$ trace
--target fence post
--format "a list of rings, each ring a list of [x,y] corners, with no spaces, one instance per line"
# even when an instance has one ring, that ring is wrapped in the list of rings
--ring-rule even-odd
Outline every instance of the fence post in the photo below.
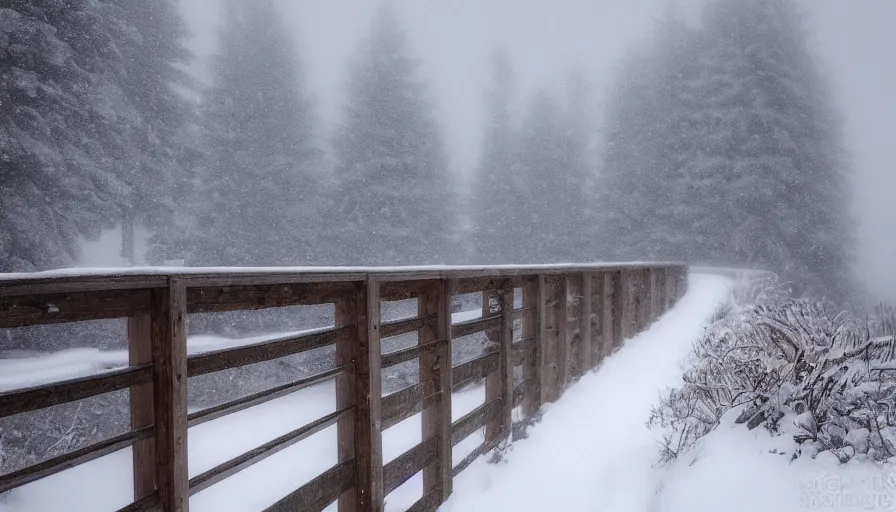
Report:
[[[366,330],[366,313],[359,312],[359,293],[364,284],[359,284],[359,291],[337,299],[334,305],[334,327],[353,326],[352,335],[336,343],[335,351],[336,365],[348,367],[336,378],[336,408],[356,407],[356,380],[357,368],[362,362],[358,360],[357,345],[361,330]],[[339,420],[337,426],[337,454],[339,462],[355,459],[355,428],[356,422],[354,413]],[[338,512],[356,512],[358,501],[355,485],[338,498]]]
[[[640,293],[640,319],[637,330],[637,333],[643,332],[651,325],[654,318],[652,309],[653,301],[652,276],[653,272],[650,268],[646,268],[641,271],[641,278],[639,281],[641,286]]]
[[[580,366],[578,374],[583,375],[592,369],[594,365],[592,329],[593,295],[594,275],[592,272],[584,272],[582,276],[581,300],[580,339],[580,351],[577,358]]]
[[[500,413],[485,424],[485,442],[488,444],[507,437],[511,434],[512,416],[513,386],[512,372],[513,368],[512,355],[512,328],[513,288],[510,280],[502,280],[497,289],[497,312],[500,312],[500,326],[492,340],[497,350],[499,358],[498,368],[486,377],[486,394],[485,401],[488,402],[496,398],[500,398]]]
[[[563,387],[566,373],[567,317],[567,295],[566,278],[562,275],[545,276],[544,328],[544,358],[542,396],[542,402],[552,402],[558,399]]]
[[[133,486],[134,502],[153,493],[156,487],[155,480],[155,455],[154,440],[150,438],[135,443],[132,448]],[[132,366],[152,363],[152,327],[150,314],[134,317],[129,317],[127,323],[129,364]],[[132,386],[129,390],[130,423],[132,431],[153,424],[153,412],[154,404],[152,383],[148,382],[143,384]]]
[[[356,395],[355,424],[356,496],[358,512],[382,512],[384,506],[382,444],[381,429],[381,351],[379,327],[381,318],[380,311],[380,283],[377,279],[368,277],[358,296],[358,336],[356,340],[357,362],[355,376],[355,391]]]
[[[623,284],[621,271],[603,272],[602,304],[602,357],[610,356],[623,338],[623,313],[622,295]]]
[[[544,340],[541,328],[542,324],[544,297],[544,275],[529,276],[524,281],[522,297],[524,310],[522,322],[522,338],[527,339],[531,338],[533,347],[530,358],[523,363],[523,381],[528,383],[522,406],[522,413],[525,418],[532,418],[541,407],[542,385],[542,361]]]
[[[186,334],[186,289],[183,280],[171,277],[166,288],[154,289],[151,294],[151,326],[153,373],[153,405],[156,484],[158,488],[160,508],[165,512],[188,512],[189,494],[187,457],[187,367]]]
[[[657,267],[652,270],[652,279],[651,283],[652,297],[652,309],[654,319],[657,319],[665,313],[665,275],[666,277],[665,267]]]
[[[582,375],[584,371],[582,358],[580,357],[583,340],[583,288],[583,275],[569,274],[566,279],[568,297],[572,302],[568,304],[567,329],[568,350],[567,355],[567,371],[563,383],[565,385]]]
[[[436,325],[426,326],[419,331],[418,340],[419,345],[442,340],[436,352],[420,354],[419,363],[419,382],[424,383],[423,396],[437,396],[436,400],[422,411],[422,440],[437,437],[439,447],[436,461],[423,469],[423,495],[433,492],[438,493],[438,503],[445,502],[452,491],[453,466],[451,436],[452,412],[452,372],[451,309],[452,283],[446,279],[435,280],[418,299],[418,316],[436,315]],[[437,388],[437,392],[433,392],[433,387]]]

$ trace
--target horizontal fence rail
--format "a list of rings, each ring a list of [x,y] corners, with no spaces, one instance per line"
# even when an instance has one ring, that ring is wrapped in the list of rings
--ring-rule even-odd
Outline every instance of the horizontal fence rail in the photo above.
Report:
[[[129,366],[90,376],[0,393],[0,419],[128,389],[131,427],[123,434],[0,476],[0,494],[128,447],[133,453],[133,503],[121,510],[188,511],[191,496],[333,425],[337,428],[336,464],[268,507],[270,511],[290,510],[319,511],[337,501],[340,512],[383,511],[385,496],[422,471],[423,495],[409,510],[433,511],[451,494],[453,478],[479,457],[523,434],[525,425],[535,419],[542,404],[556,400],[568,386],[669,309],[686,292],[688,268],[678,263],[546,265],[533,266],[274,269],[129,269],[125,271],[0,275],[0,329],[126,317]],[[188,429],[331,380],[335,382],[335,404],[331,412],[190,478],[187,471]],[[332,304],[335,312],[332,327],[268,338],[259,342],[188,355],[186,345],[188,315],[320,304]],[[334,364],[274,387],[187,414],[189,378],[325,348],[333,349]],[[383,462],[382,431],[420,413],[422,441],[391,461]],[[382,369],[417,360],[420,380],[411,386],[383,396]],[[452,393],[484,381],[485,402],[452,422]],[[452,322],[452,298],[467,294],[481,294],[482,309],[477,318]],[[455,340],[471,335],[485,336],[484,353],[466,360],[452,361]],[[382,322],[383,303],[415,299],[418,308],[414,317]],[[479,430],[485,439],[462,460],[454,460],[452,449]],[[383,352],[382,338],[416,335],[417,344]]]

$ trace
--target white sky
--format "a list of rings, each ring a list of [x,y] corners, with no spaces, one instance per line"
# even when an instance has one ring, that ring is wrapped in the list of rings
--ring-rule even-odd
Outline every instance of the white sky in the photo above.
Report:
[[[616,65],[633,42],[647,34],[670,0],[393,0],[435,101],[455,171],[462,175],[471,171],[477,157],[483,111],[483,93],[491,52],[501,43],[508,48],[516,64],[521,99],[539,87],[560,88],[569,69],[579,65],[593,83],[598,114],[602,95],[611,83]],[[808,17],[811,40],[835,89],[836,99],[846,119],[848,143],[853,156],[857,213],[860,223],[859,272],[874,293],[896,299],[896,106],[896,36],[890,31],[896,18],[896,0],[799,0]],[[308,84],[319,105],[319,113],[329,128],[339,116],[345,75],[360,38],[366,35],[378,0],[280,0],[284,18],[294,32]],[[193,32],[193,49],[200,58],[198,72],[202,75],[207,57],[214,52],[220,0],[181,0]],[[688,16],[696,16],[703,0],[677,0]]]

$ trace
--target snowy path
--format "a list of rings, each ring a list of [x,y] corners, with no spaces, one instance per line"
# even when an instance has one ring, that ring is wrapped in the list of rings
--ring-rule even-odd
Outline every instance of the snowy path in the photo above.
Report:
[[[629,341],[597,370],[585,376],[565,393],[558,402],[547,407],[543,421],[530,430],[530,437],[515,444],[506,463],[498,465],[487,464],[481,459],[456,478],[454,493],[440,512],[469,512],[484,511],[541,512],[546,510],[636,512],[658,509],[654,503],[661,473],[652,467],[657,459],[656,435],[644,426],[650,410],[661,390],[681,381],[681,362],[717,307],[730,293],[731,282],[721,276],[691,275],[690,290],[677,306],[658,321],[647,331]]]

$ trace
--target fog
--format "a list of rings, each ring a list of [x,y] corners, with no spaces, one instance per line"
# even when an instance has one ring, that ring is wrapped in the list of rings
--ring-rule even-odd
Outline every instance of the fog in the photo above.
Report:
[[[453,171],[467,177],[475,168],[483,132],[484,103],[483,90],[488,78],[488,60],[495,47],[504,46],[511,53],[518,77],[518,101],[522,102],[538,88],[559,88],[562,76],[572,67],[579,67],[587,76],[594,94],[592,107],[599,119],[601,103],[627,50],[648,35],[671,0],[609,1],[571,0],[461,0],[446,2],[406,0],[393,2],[401,22],[413,44],[413,52],[421,61],[422,76],[433,93],[439,118],[443,126]],[[896,201],[892,201],[896,183],[896,146],[891,142],[896,129],[896,60],[889,57],[896,48],[890,25],[896,17],[896,4],[887,0],[840,1],[836,0],[800,0],[800,6],[806,14],[809,37],[825,75],[834,87],[834,96],[845,119],[848,147],[851,153],[859,233],[858,275],[878,297],[896,298]],[[338,119],[344,98],[345,76],[360,39],[367,33],[378,3],[365,0],[318,1],[314,0],[285,0],[280,2],[306,66],[305,74],[323,122],[330,127]],[[183,8],[191,28],[191,45],[198,58],[195,70],[198,76],[207,78],[207,58],[215,53],[219,0],[183,0]],[[697,22],[703,1],[674,2],[692,22]]]

